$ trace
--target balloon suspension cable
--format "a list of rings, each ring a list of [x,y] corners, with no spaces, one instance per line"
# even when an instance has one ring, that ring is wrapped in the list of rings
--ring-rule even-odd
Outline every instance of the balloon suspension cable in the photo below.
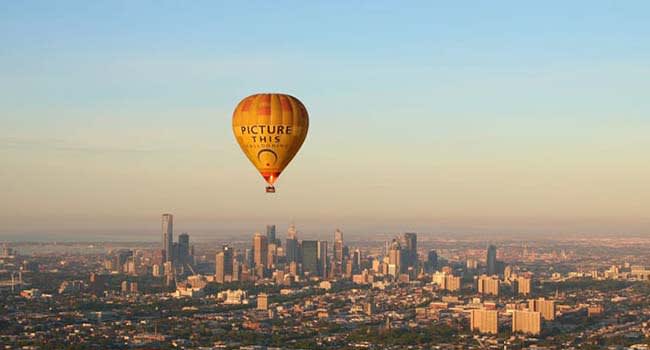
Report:
[[[276,191],[274,186],[267,186],[266,189],[266,193],[275,193]]]

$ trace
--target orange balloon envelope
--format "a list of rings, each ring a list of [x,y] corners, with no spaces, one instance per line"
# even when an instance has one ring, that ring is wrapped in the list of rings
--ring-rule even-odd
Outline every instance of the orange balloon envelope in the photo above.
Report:
[[[269,192],[275,192],[273,185],[285,168],[295,156],[305,140],[308,131],[309,121],[307,110],[297,98],[283,94],[272,93],[268,94],[256,94],[245,98],[238,104],[233,113],[232,126],[235,137],[243,152],[258,170],[269,185],[266,189]]]

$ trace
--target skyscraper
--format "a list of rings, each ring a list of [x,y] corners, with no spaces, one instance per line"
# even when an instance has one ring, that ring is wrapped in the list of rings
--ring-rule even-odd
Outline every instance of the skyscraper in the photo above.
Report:
[[[173,215],[168,213],[164,213],[166,214],[162,214],[162,226],[161,224],[162,232],[162,237],[163,249],[165,254],[163,257],[164,261],[173,261]]]
[[[389,272],[390,270],[395,278],[402,272],[402,263],[403,259],[402,254],[402,248],[398,240],[394,240],[391,244],[388,252],[389,260]]]
[[[223,283],[225,279],[225,255],[223,251],[216,253],[215,262],[215,281],[218,283]]]
[[[353,272],[355,273],[359,273],[361,270],[361,261],[362,259],[361,252],[358,248],[356,249],[355,249],[352,255],[353,267]]]
[[[342,270],[343,260],[344,255],[343,254],[343,248],[344,244],[343,239],[343,234],[338,228],[335,232],[334,237],[333,256],[333,260],[332,264],[334,265],[334,269],[337,274],[341,274]]]
[[[498,274],[497,269],[497,262],[496,258],[497,254],[497,250],[496,246],[490,244],[487,250],[487,274],[490,276]]]
[[[319,242],[315,240],[302,240],[302,264],[303,272],[307,273],[308,272],[311,276],[315,276],[319,275],[319,267],[318,263],[319,249]]]
[[[268,251],[268,240],[266,236],[259,233],[255,233],[253,240],[253,244],[254,264],[256,267],[261,266],[265,267],[267,265]]]
[[[277,257],[277,246],[274,242],[272,244],[270,240],[267,246],[267,268],[271,269],[274,265],[276,263]]]
[[[233,273],[233,260],[234,256],[233,251],[234,253],[233,248],[227,245],[223,245],[222,249],[224,254],[224,279],[226,275],[232,277]]]
[[[286,247],[285,251],[286,259],[288,263],[294,262],[298,262],[299,251],[297,239],[293,238],[287,238],[286,241]]]
[[[318,262],[319,272],[318,270],[319,275],[323,278],[327,278],[328,268],[327,270],[328,256],[328,242],[326,241],[319,241],[318,244]]]
[[[435,271],[437,269],[437,265],[438,257],[437,253],[435,250],[431,250],[428,252],[427,261],[427,267],[429,272]]]
[[[407,267],[416,267],[418,262],[417,247],[417,233],[404,233],[403,238],[405,243],[404,248],[406,253],[405,260]]]
[[[287,232],[287,238],[290,239],[297,239],[297,231],[294,224],[291,224]]]
[[[270,244],[276,244],[276,226],[274,225],[267,225],[266,228],[266,233],[269,245]]]
[[[178,249],[179,255],[177,259],[178,263],[183,264],[190,264],[190,254],[189,235],[186,233],[181,233],[178,237]]]

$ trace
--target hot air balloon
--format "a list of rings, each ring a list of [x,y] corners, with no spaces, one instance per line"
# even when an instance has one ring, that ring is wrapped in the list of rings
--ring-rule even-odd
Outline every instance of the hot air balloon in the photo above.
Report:
[[[245,98],[238,104],[233,113],[232,125],[234,135],[243,152],[261,174],[268,184],[266,188],[266,193],[275,193],[274,184],[282,172],[298,152],[306,137],[309,124],[308,112],[302,103],[296,98],[290,95],[274,93],[265,93],[252,95]]]

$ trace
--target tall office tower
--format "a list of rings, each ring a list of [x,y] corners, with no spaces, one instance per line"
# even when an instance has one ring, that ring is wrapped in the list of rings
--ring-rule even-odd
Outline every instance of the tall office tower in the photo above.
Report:
[[[492,310],[476,309],[471,311],[471,331],[477,331],[481,333],[496,334],[498,333],[498,319],[497,310]]]
[[[174,265],[178,265],[179,247],[179,246],[178,242],[173,242],[172,245],[172,261]]]
[[[319,275],[319,266],[318,262],[319,250],[319,242],[315,240],[302,240],[302,267],[303,273],[309,273],[311,277]]]
[[[427,264],[428,272],[432,272],[436,270],[437,269],[438,261],[438,256],[436,251],[431,249],[428,253],[427,258]]]
[[[225,279],[225,254],[223,251],[216,253],[215,264],[215,281],[218,283],[224,283]]]
[[[233,273],[233,269],[234,249],[233,248],[227,245],[223,245],[222,248],[223,254],[224,252],[224,278],[226,278],[225,276],[231,276],[231,278]]]
[[[286,241],[285,253],[286,257],[286,261],[289,263],[294,262],[298,262],[299,251],[297,239],[293,238],[287,238]]]
[[[344,258],[343,265],[343,271],[344,275],[348,278],[352,278],[354,271],[353,261],[351,260],[352,259]],[[395,277],[398,277],[396,272],[391,274]]]
[[[404,248],[406,252],[405,259],[408,267],[416,267],[418,263],[417,244],[417,233],[404,233],[403,237],[405,244]]]
[[[344,255],[343,254],[344,241],[343,243],[343,233],[337,228],[334,235],[333,258],[333,262],[332,263],[337,274],[342,274],[343,259]]]
[[[391,265],[394,266],[394,271],[393,275],[396,277],[402,270],[402,266],[401,265],[403,260],[402,253],[402,248],[399,242],[394,239],[390,246],[388,253],[389,259],[389,270]]]
[[[276,226],[274,225],[267,225],[266,228],[266,233],[269,245],[270,244],[277,244],[276,241]]]
[[[529,300],[529,310],[536,312],[540,312],[541,316],[544,320],[555,320],[555,301],[551,300],[547,300],[544,298],[539,298],[537,299]]]
[[[163,257],[164,261],[173,261],[173,215],[168,213],[164,213],[166,214],[162,214],[162,226],[161,224],[162,232],[162,237],[163,249],[165,252],[165,256]]]
[[[496,246],[492,245],[488,245],[490,246],[487,249],[487,274],[490,276],[495,275],[498,273],[497,268],[497,262],[496,258],[497,254],[497,250]]]
[[[353,252],[352,256],[353,266],[353,270],[355,274],[360,272],[361,270],[361,261],[362,259],[361,252],[358,248]]]
[[[484,276],[480,276],[477,282],[477,290],[479,294],[493,295],[498,296],[499,292],[500,283],[499,279],[492,276],[488,276],[482,275]]]
[[[178,263],[183,264],[189,264],[190,262],[190,252],[189,235],[186,233],[181,233],[178,237],[178,253],[179,251],[178,259]]]
[[[275,264],[277,260],[277,245],[274,243],[269,243],[267,251],[268,251],[267,262],[267,268],[271,269]],[[273,241],[268,240],[271,242]]]
[[[268,240],[266,236],[259,233],[255,233],[253,240],[253,246],[254,264],[256,267],[260,266],[267,267],[268,249]]]
[[[327,278],[328,268],[327,270],[328,262],[328,241],[318,241],[318,270],[319,275],[323,278]]]
[[[526,295],[530,295],[532,287],[532,282],[531,278],[521,276],[523,277],[518,277],[516,281],[517,283],[517,293],[519,294]]]
[[[520,310],[514,310],[512,318],[512,333],[519,332],[534,335],[539,335],[541,332],[541,313],[539,312]]]
[[[232,275],[231,279],[234,283],[235,282],[240,280],[240,273],[241,269],[240,264],[238,260],[234,259],[232,264]]]
[[[254,263],[253,250],[249,248],[246,248],[244,252],[244,263],[248,268],[252,267]]]
[[[287,239],[297,239],[297,231],[294,224],[291,224],[289,228],[288,227],[287,235]]]

